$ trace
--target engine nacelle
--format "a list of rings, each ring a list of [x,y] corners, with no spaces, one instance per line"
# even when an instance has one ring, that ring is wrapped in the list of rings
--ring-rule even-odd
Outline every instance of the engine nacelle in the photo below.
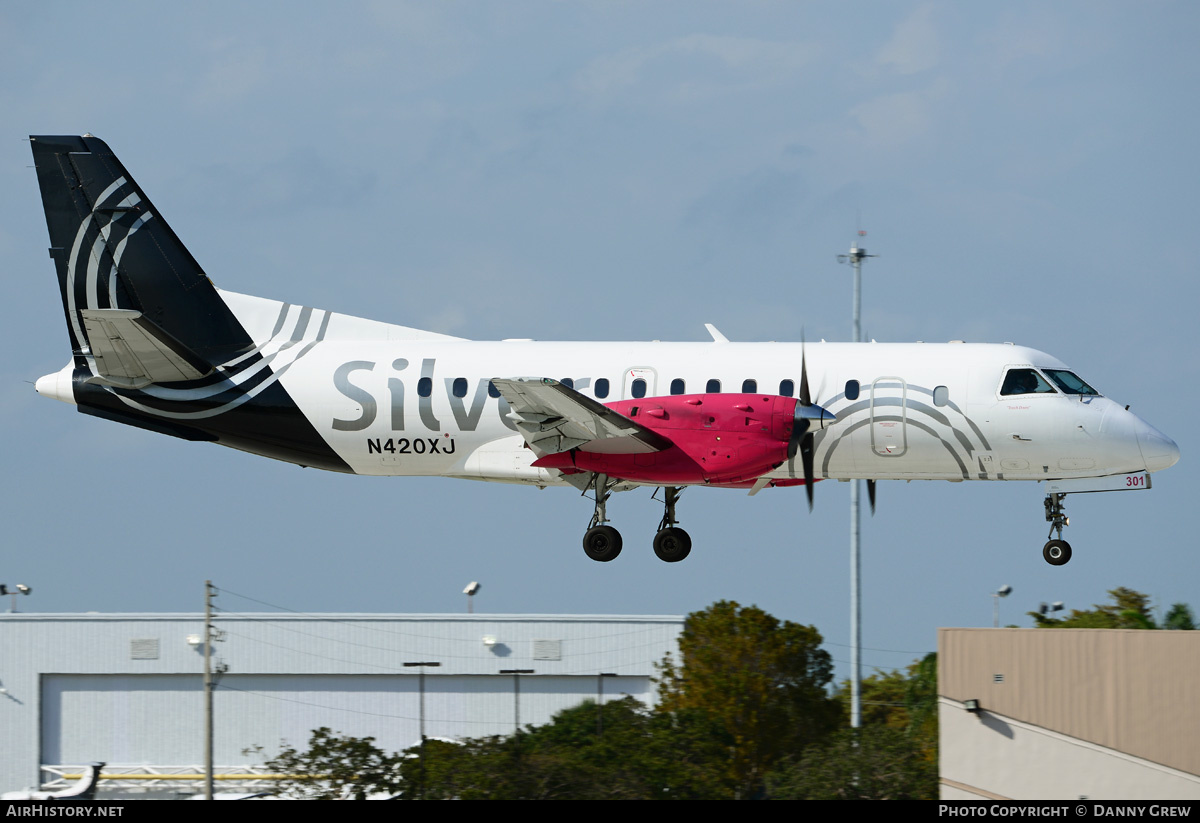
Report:
[[[635,454],[605,454],[577,449],[541,458],[532,464],[539,467],[602,473],[625,480],[666,485],[731,485],[749,482],[785,462],[794,424],[797,401],[793,398],[756,394],[702,394],[625,400],[606,404],[610,408],[669,439],[674,445],[661,451]]]

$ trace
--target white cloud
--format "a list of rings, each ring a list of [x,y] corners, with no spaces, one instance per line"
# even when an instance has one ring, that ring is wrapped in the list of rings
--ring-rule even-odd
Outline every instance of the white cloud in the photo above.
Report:
[[[860,137],[869,145],[877,147],[903,144],[928,134],[932,129],[934,103],[948,91],[949,83],[942,79],[926,89],[894,93],[874,98],[852,108],[849,115],[858,126]]]
[[[790,79],[817,56],[818,48],[809,44],[701,34],[692,34],[654,45],[635,47],[593,61],[578,74],[575,86],[585,93],[599,95],[619,92],[655,81],[667,84],[675,95],[692,98],[715,92],[777,85]]]
[[[933,7],[926,2],[898,24],[891,38],[876,56],[876,62],[903,75],[918,73],[935,67],[939,60],[939,41],[932,19]]]

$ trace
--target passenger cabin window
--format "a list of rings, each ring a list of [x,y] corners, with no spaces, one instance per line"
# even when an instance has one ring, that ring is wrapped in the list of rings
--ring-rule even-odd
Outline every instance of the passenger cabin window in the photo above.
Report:
[[[609,380],[606,378],[598,378],[595,382],[595,397],[602,399],[607,398],[609,391]]]
[[[645,398],[647,385],[645,380],[641,378],[636,378],[631,385],[631,395],[635,398]]]
[[[706,393],[721,393],[721,381],[717,379],[709,379],[706,384]]]
[[[468,387],[467,380],[465,377],[454,378],[452,385],[452,392],[455,397],[462,398],[466,396]]]
[[[1100,396],[1098,392],[1072,372],[1066,370],[1044,369],[1045,375],[1066,395]]]
[[[423,377],[418,380],[417,389],[418,395],[421,397],[430,397],[432,393],[432,379],[429,377]]]
[[[845,396],[847,400],[853,401],[858,399],[860,395],[860,385],[858,380],[848,380],[845,386]]]
[[[492,381],[488,381],[488,395],[493,398],[499,398],[501,394],[497,387],[496,387]]]
[[[757,381],[753,379],[745,379],[742,384],[741,393],[746,394],[752,394],[757,392]]]
[[[685,393],[685,381],[680,378],[676,378],[671,381],[670,388],[670,395],[681,395]]]
[[[794,382],[789,379],[783,379],[779,385],[779,396],[792,397],[794,394]]]
[[[574,382],[572,378],[566,377],[560,380],[559,382],[569,388],[574,389]]]
[[[1001,396],[1010,396],[1037,393],[1055,393],[1054,388],[1035,370],[1031,368],[1015,368],[1009,370],[1004,379],[1001,390]]]
[[[935,406],[942,407],[946,406],[949,402],[948,389],[946,386],[937,386],[933,391],[933,401]]]

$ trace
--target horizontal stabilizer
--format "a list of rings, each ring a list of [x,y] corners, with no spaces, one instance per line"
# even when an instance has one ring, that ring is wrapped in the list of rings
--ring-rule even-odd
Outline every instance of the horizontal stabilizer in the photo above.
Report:
[[[99,375],[91,380],[107,385],[135,389],[154,383],[170,383],[200,379],[213,371],[213,367],[138,311],[121,309],[81,309],[80,313]]]
[[[564,452],[574,448],[596,453],[615,454],[634,454],[661,451],[673,445],[670,440],[638,424],[621,414],[553,379],[497,379],[491,381],[514,410],[509,416],[530,447],[538,457]]]

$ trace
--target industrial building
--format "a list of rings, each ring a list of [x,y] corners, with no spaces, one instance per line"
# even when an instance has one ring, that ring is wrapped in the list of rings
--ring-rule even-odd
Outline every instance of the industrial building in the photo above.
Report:
[[[516,724],[546,724],[556,712],[585,701],[626,696],[653,703],[655,664],[676,650],[682,616],[277,614],[220,614],[212,655],[224,670],[214,692],[214,760],[220,791],[253,789],[262,762],[279,750],[281,740],[303,748],[313,729],[325,726],[350,736],[372,736],[384,750],[399,751],[420,741],[422,671],[425,734],[450,739],[512,733]],[[3,655],[0,665],[0,791],[66,785],[89,761],[105,761],[103,793],[151,792],[159,796],[200,792],[204,745],[203,616],[199,614],[18,614],[0,614]]]
[[[942,800],[1015,799],[1151,799],[1200,799],[1200,696],[1195,688],[1200,671],[1200,631],[1097,629],[945,629],[939,629],[939,751]]]

